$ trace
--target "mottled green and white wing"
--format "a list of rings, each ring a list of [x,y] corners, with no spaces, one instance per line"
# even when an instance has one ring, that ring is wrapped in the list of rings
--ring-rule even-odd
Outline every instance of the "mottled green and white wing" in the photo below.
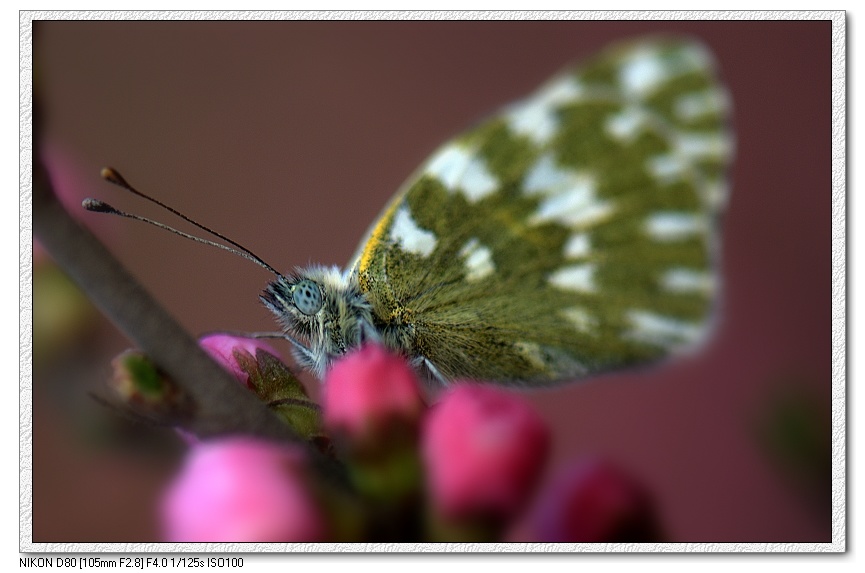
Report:
[[[718,288],[716,214],[726,195],[724,173],[733,149],[727,126],[728,97],[715,78],[711,55],[697,42],[659,39],[616,47],[554,79],[530,97],[511,106],[439,149],[416,173],[373,226],[353,265],[386,343],[426,362],[444,380],[464,377],[530,385],[561,381],[656,360],[701,342],[708,332]]]

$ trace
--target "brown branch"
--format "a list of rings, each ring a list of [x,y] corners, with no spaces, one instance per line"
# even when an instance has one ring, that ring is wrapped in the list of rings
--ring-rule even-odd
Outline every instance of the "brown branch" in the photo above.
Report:
[[[68,214],[57,199],[48,174],[35,147],[33,157],[33,216],[34,234],[56,262],[117,327],[138,345],[140,349],[190,397],[194,405],[192,414],[182,420],[167,421],[181,426],[201,438],[229,434],[245,434],[281,441],[289,441],[304,446],[314,464],[327,475],[341,481],[341,469],[298,436],[250,392],[244,389],[224,370],[213,361],[199,346],[121,265],[95,237]],[[39,138],[34,128],[34,140]]]
[[[38,156],[34,155],[33,188],[33,212],[34,232],[46,250],[114,324],[139,346],[142,351],[192,398],[196,405],[195,414],[187,423],[187,429],[202,437],[239,432],[278,439],[295,439],[288,428],[280,422],[250,393],[242,389],[226,372],[210,359],[198,345],[135,280],[91,233],[80,225],[65,211],[53,192],[49,177]]]

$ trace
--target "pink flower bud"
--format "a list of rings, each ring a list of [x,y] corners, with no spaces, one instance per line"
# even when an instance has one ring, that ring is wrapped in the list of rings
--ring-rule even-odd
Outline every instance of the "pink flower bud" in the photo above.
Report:
[[[501,519],[514,515],[529,497],[542,470],[549,448],[549,431],[540,416],[525,402],[515,395],[491,386],[468,384],[457,386],[432,409],[425,423],[422,439],[422,450],[428,477],[428,485],[436,511],[447,518],[478,517]]]
[[[375,437],[392,422],[416,423],[424,407],[416,376],[405,360],[390,353],[378,345],[366,345],[336,362],[326,374],[323,395],[324,424],[333,430],[344,433],[354,441],[361,442]]]
[[[320,408],[309,397],[302,383],[279,358],[277,352],[268,344],[258,339],[234,336],[226,334],[213,334],[201,338],[199,343],[211,357],[261,400],[299,435],[322,444]],[[183,438],[189,443],[188,435]]]
[[[241,337],[218,333],[202,337],[199,342],[203,349],[218,363],[231,373],[243,386],[250,387],[249,376],[241,367],[234,355],[234,351],[239,351],[247,353],[254,359],[258,350],[263,350],[278,358],[278,352],[268,344],[259,339]]]
[[[546,542],[650,542],[658,540],[657,518],[649,495],[642,487],[615,465],[601,459],[588,459],[571,466],[564,472],[543,492],[531,519],[533,541]]]
[[[166,540],[175,542],[308,542],[325,540],[327,530],[323,514],[317,505],[306,478],[306,464],[302,451],[291,446],[275,444],[244,437],[236,437],[217,441],[205,442],[192,448],[180,475],[173,482],[162,500],[161,513]]]

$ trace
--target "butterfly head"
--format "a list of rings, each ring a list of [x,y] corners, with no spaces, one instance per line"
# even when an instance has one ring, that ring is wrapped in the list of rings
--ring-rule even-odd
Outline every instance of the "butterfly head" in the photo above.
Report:
[[[358,346],[374,332],[370,307],[351,275],[342,272],[335,267],[314,266],[296,271],[289,275],[280,275],[268,284],[260,298],[268,309],[274,314],[287,335],[299,338],[307,343],[307,351],[299,354],[298,359],[320,376],[334,359],[344,354],[350,349]]]

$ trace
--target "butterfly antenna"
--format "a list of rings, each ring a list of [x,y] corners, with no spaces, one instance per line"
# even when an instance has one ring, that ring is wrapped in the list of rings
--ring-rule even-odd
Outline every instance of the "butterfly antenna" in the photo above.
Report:
[[[122,211],[100,200],[89,198],[83,200],[82,205],[87,211],[111,214],[147,223],[193,241],[212,246],[222,249],[247,259],[270,271],[277,276],[283,276],[278,271],[250,250],[242,245],[220,233],[203,225],[164,203],[141,192],[133,187],[113,168],[107,167],[101,170],[101,176],[107,181],[159,206],[204,231],[236,247],[232,248],[216,242],[189,234],[172,227],[151,219]]]

